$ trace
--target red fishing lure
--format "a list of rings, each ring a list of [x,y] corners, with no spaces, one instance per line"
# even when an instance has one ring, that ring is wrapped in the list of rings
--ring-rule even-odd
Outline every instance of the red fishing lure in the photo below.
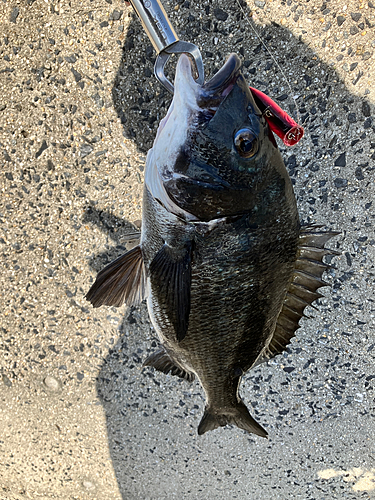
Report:
[[[299,142],[304,135],[304,131],[303,127],[299,125],[268,96],[255,88],[249,87],[253,95],[255,102],[267,121],[272,131],[273,132],[280,137],[286,146],[292,146]]]

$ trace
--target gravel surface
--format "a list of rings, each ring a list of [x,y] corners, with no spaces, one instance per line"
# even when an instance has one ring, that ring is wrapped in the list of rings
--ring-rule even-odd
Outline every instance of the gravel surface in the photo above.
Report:
[[[373,498],[375,493],[374,406],[374,275],[375,61],[375,1],[251,0],[243,6],[272,54],[272,59],[242,14],[236,1],[164,1],[164,5],[181,38],[200,46],[208,77],[221,66],[229,51],[241,55],[248,83],[272,96],[286,111],[296,114],[295,98],[307,137],[292,149],[280,147],[295,187],[301,219],[343,232],[330,245],[342,252],[325,278],[332,285],[309,313],[287,352],[246,375],[240,393],[256,418],[270,432],[268,441],[227,426],[198,438],[196,430],[205,404],[200,386],[142,368],[142,362],[158,345],[145,307],[95,310],[83,299],[98,270],[134,244],[141,217],[141,200],[145,155],[153,140],[159,122],[168,108],[170,97],[153,76],[154,51],[129,6],[120,0],[66,1],[21,0],[0,3],[0,246],[1,258],[0,293],[3,306],[0,327],[0,499],[70,499],[131,500],[231,498],[259,500],[295,498],[306,500]]]

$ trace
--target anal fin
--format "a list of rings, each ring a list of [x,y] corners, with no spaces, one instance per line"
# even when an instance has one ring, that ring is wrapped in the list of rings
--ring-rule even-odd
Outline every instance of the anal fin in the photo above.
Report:
[[[93,307],[99,307],[103,305],[118,307],[125,303],[129,306],[139,304],[145,297],[145,272],[142,254],[140,246],[137,246],[132,249],[109,264],[98,274],[94,283],[86,295],[86,299],[92,303]]]
[[[143,366],[152,366],[157,370],[166,374],[171,373],[171,374],[179,377],[191,382],[195,379],[195,374],[192,372],[187,370],[178,362],[172,358],[162,345],[160,349],[155,352],[148,357],[143,364]]]

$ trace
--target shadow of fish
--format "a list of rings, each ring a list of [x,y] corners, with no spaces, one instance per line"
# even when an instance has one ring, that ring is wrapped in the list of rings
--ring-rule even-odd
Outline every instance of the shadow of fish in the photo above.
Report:
[[[161,348],[147,359],[144,364],[191,381],[197,376],[206,394],[206,408],[198,429],[199,434],[230,423],[264,438],[268,433],[251,416],[239,395],[240,378],[250,368],[282,352],[293,336],[306,306],[322,295],[316,290],[325,284],[321,278],[326,267],[322,257],[333,252],[324,248],[325,242],[337,233],[323,232],[318,228],[301,230],[292,185],[274,138],[240,71],[240,59],[232,53],[220,71],[202,87],[193,80],[190,59],[182,54],[177,66],[173,101],[165,118],[161,121],[153,147],[148,153],[145,177],[141,243],[102,270],[86,296],[93,306],[135,304],[147,297],[149,314],[161,341]]]

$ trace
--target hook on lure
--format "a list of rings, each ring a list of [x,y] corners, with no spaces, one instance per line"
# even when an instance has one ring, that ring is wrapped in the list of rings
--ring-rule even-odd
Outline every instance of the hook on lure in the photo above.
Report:
[[[256,104],[265,118],[272,132],[273,132],[280,137],[286,146],[292,146],[298,143],[304,134],[304,130],[302,126],[298,124],[268,96],[259,90],[252,87],[249,87]]]

